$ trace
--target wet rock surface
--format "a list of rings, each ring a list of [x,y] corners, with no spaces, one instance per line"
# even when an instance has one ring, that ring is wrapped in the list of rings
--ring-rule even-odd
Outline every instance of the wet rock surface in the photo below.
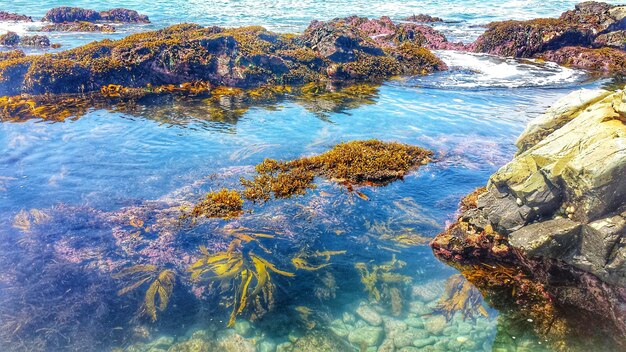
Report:
[[[575,8],[562,14],[559,18],[539,19],[524,21],[510,21],[496,22],[489,24],[484,34],[468,47],[470,50],[504,56],[527,58],[536,57],[575,67],[599,71],[614,72],[625,72],[624,59],[624,29],[626,29],[626,7],[598,2],[589,1],[578,4]]]
[[[139,33],[117,41],[106,40],[51,55],[32,56],[1,62],[0,67],[0,95],[59,93],[79,93],[99,90],[104,86],[111,84],[133,87],[203,81],[216,85],[235,87],[256,87],[266,84],[301,84],[311,82],[345,82],[381,80],[396,75],[416,75],[446,69],[446,65],[426,48],[409,37],[398,39],[394,42],[382,44],[376,41],[347,21],[336,20],[329,22],[313,22],[303,35],[279,34],[270,32],[261,27],[247,27],[231,29],[183,24],[152,32]],[[84,19],[90,15],[81,13],[68,19]]]
[[[149,23],[149,20],[147,16],[139,14],[137,11],[123,8],[119,8],[111,9],[106,11],[98,12],[94,10],[75,7],[61,6],[48,11],[42,19],[45,22],[59,23],[70,22],[77,22],[81,21],[90,22],[102,21],[107,22],[134,23]]]
[[[13,47],[21,46],[43,48],[47,48],[51,46],[50,39],[46,36],[40,35],[24,36],[20,36],[13,32],[9,32],[0,36],[0,46],[4,46]]]
[[[4,11],[0,11],[0,21],[23,22],[31,22],[33,21],[31,17],[29,16],[19,14],[15,13],[12,13]]]
[[[623,307],[626,300],[626,219],[626,126],[624,122],[626,97],[624,91],[584,90],[570,94],[559,101],[542,116],[533,121],[516,142],[520,150],[513,160],[492,175],[487,188],[470,195],[463,201],[459,220],[431,243],[437,256],[466,271],[465,275],[478,275],[474,264],[484,262],[511,268],[506,275],[511,278],[497,283],[484,279],[482,289],[487,290],[495,286],[512,287],[517,304],[530,299],[519,291],[528,288],[530,283],[519,284],[529,279],[538,284],[533,297],[546,297],[526,307],[530,311],[550,308],[550,315],[563,317],[559,309],[577,311],[578,317],[586,316],[604,327],[620,345],[626,344],[626,311]],[[562,332],[567,330],[567,320],[563,320]]]

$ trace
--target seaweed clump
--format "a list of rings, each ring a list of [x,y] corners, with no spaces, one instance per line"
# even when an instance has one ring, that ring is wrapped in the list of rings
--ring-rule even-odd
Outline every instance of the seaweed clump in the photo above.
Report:
[[[241,181],[245,188],[243,194],[245,198],[254,201],[268,201],[273,193],[274,198],[288,198],[297,194],[304,194],[307,189],[314,188],[313,181],[316,175],[334,180],[347,186],[350,191],[353,185],[376,186],[382,186],[402,178],[409,172],[428,162],[432,153],[419,147],[395,142],[384,142],[376,140],[342,142],[329,151],[317,156],[301,158],[290,161],[277,161],[273,159],[266,159],[256,166],[257,175],[251,180],[242,179]]]
[[[207,193],[204,199],[195,205],[189,214],[183,215],[183,219],[189,217],[194,219],[199,217],[216,218],[221,218],[228,219],[239,216],[242,212],[244,202],[239,192],[235,190],[231,190],[224,188],[216,192],[211,192]]]

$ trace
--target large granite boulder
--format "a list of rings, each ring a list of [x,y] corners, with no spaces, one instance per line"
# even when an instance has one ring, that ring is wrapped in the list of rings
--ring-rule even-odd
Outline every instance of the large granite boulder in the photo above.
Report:
[[[519,151],[513,160],[492,175],[487,187],[465,198],[458,220],[431,243],[436,256],[455,265],[469,265],[465,272],[471,278],[477,278],[475,263],[490,263],[495,269],[501,265],[520,272],[517,277],[507,271],[508,279],[503,281],[491,280],[491,289],[496,281],[500,291],[503,287],[513,288],[513,302],[532,311],[540,316],[547,307],[565,307],[565,312],[580,308],[579,316],[608,317],[601,323],[613,326],[617,343],[626,346],[626,244],[626,90],[611,92],[599,89],[574,92],[561,99],[544,114],[532,121],[517,141]],[[528,278],[536,285],[532,293],[519,291],[529,288]],[[529,297],[545,297],[529,305]]]

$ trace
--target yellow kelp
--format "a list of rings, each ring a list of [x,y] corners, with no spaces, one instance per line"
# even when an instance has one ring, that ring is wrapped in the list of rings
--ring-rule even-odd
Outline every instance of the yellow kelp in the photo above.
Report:
[[[347,252],[344,250],[342,251],[324,251],[306,252],[304,251],[299,253],[291,259],[292,264],[295,268],[300,270],[315,271],[330,265],[330,260],[333,255],[345,254]],[[313,261],[317,263],[317,264],[310,263]]]
[[[439,312],[445,316],[448,321],[452,318],[457,311],[462,313],[464,321],[467,318],[474,319],[477,312],[488,318],[488,314],[482,304],[483,298],[479,290],[477,289],[467,280],[460,274],[455,274],[446,281],[445,290],[436,307],[435,311]]]
[[[369,266],[365,263],[361,262],[355,264],[355,267],[359,273],[362,282],[371,300],[391,306],[393,316],[398,316],[402,313],[403,301],[402,292],[411,280],[409,276],[403,275],[396,272],[407,264],[403,261],[399,260],[393,255],[392,260],[378,265],[373,265]]]
[[[124,287],[118,291],[118,295],[122,295],[134,290],[146,283],[151,282],[145,294],[144,301],[145,314],[149,316],[155,322],[157,318],[157,309],[162,312],[167,308],[173,289],[175,281],[175,275],[173,271],[169,269],[162,270],[158,267],[154,265],[136,265],[125,269],[113,275],[113,278],[118,279],[129,277],[136,282]]]
[[[223,286],[232,289],[234,293],[233,301],[229,304],[233,307],[227,327],[233,326],[237,315],[241,314],[250,303],[257,305],[261,304],[261,297],[267,307],[272,304],[274,287],[271,281],[271,272],[281,275],[291,277],[295,274],[278,269],[274,264],[251,252],[244,254],[241,250],[241,240],[237,239],[232,242],[228,250],[212,254],[203,246],[199,247],[203,256],[189,267],[192,281],[213,281],[218,280],[222,282]]]

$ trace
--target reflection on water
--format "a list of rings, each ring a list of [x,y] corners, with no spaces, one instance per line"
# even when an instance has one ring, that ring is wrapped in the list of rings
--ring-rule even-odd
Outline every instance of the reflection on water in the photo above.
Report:
[[[453,216],[460,198],[479,185],[514,153],[513,141],[528,120],[571,89],[568,76],[559,83],[512,89],[505,88],[460,90],[455,87],[437,87],[410,80],[400,80],[377,86],[362,85],[339,90],[311,85],[299,88],[299,92],[268,90],[252,92],[235,91],[193,97],[171,94],[145,97],[130,104],[91,104],[58,123],[33,118],[0,123],[0,342],[6,350],[163,350],[296,351],[490,350],[494,348],[536,350],[546,345],[528,328],[534,322],[522,321],[488,307],[474,288],[434,257],[426,244]],[[253,205],[239,217],[230,220],[199,218],[193,226],[181,220],[182,209],[190,208],[209,191],[240,187],[240,179],[254,176],[254,166],[267,158],[286,160],[319,154],[342,141],[372,138],[414,144],[435,151],[434,162],[384,187],[362,187],[357,194],[331,180],[316,178],[316,188],[301,196]]]

